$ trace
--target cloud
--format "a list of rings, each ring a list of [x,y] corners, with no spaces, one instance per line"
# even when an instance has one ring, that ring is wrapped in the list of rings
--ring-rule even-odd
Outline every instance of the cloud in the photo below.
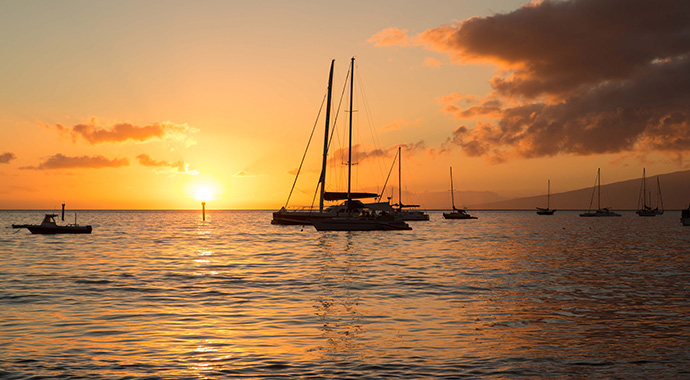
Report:
[[[426,57],[423,63],[423,66],[432,68],[437,69],[441,67],[442,65],[443,64],[439,61],[431,57]]]
[[[52,127],[63,133],[71,135],[74,142],[79,136],[91,144],[95,144],[109,142],[122,142],[130,140],[141,143],[157,139],[169,139],[173,140],[184,141],[190,144],[194,142],[190,140],[192,135],[200,131],[185,124],[177,124],[169,122],[164,122],[143,126],[139,126],[128,123],[118,123],[108,128],[99,127],[95,125],[95,119],[89,123],[82,123],[69,127],[58,124]]]
[[[5,152],[5,153],[0,154],[0,164],[5,164],[10,162],[11,160],[16,159],[16,155],[13,153],[9,152]]]
[[[514,157],[540,157],[561,154],[589,155],[593,154],[656,151],[679,154],[690,149],[690,48],[690,2],[683,0],[663,0],[652,2],[645,0],[586,0],[546,1],[531,3],[509,13],[474,18],[428,30],[416,37],[426,48],[446,54],[457,63],[490,62],[501,69],[490,81],[493,90],[487,97],[474,99],[446,98],[442,103],[445,111],[457,118],[474,121],[457,128],[444,145],[446,149],[459,145],[467,155],[487,156],[496,162]]]
[[[55,154],[37,166],[22,167],[21,169],[42,170],[64,169],[85,168],[111,168],[124,166],[128,166],[129,162],[126,158],[116,159],[109,159],[101,155],[93,156],[85,156],[71,157],[60,154]]]
[[[233,175],[233,177],[242,177],[246,178],[255,177],[263,177],[267,175],[263,174],[256,174],[248,171],[242,170]]]
[[[369,43],[379,47],[384,46],[404,46],[402,47],[413,45],[412,40],[407,34],[408,30],[391,27],[393,28],[388,28],[381,31],[369,38],[367,41]]]
[[[400,130],[407,127],[416,126],[420,125],[423,119],[419,118],[413,121],[405,120],[397,120],[383,126],[382,129],[386,131]]]
[[[187,164],[183,161],[168,162],[166,161],[158,161],[154,160],[147,154],[141,154],[136,157],[140,165],[150,167],[171,169],[175,172],[182,173],[190,175],[199,175],[198,171],[189,169],[189,164]]]
[[[386,148],[379,148],[367,149],[359,144],[352,146],[352,162],[358,164],[364,161],[371,159],[384,157],[385,158],[393,158],[397,152],[399,145],[407,155],[412,155],[421,150],[425,150],[425,145],[424,141],[419,141],[415,143],[394,145]],[[348,152],[348,148],[341,148],[334,151],[333,156],[329,159],[329,163],[332,164],[347,163]]]

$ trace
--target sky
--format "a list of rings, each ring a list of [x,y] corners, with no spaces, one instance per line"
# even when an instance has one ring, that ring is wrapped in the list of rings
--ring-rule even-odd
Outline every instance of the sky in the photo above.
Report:
[[[321,164],[324,113],[317,119],[325,95],[330,62],[335,59],[334,116],[338,118],[328,173],[328,190],[344,190],[343,155],[350,107],[346,96],[339,108],[351,57],[356,59],[355,73],[353,189],[380,192],[399,145],[403,151],[403,189],[409,194],[449,191],[449,169],[452,165],[456,191],[490,191],[507,198],[543,194],[550,178],[552,193],[591,186],[600,167],[604,184],[639,177],[644,167],[648,176],[689,169],[690,125],[690,5],[687,1],[593,0],[547,1],[480,0],[432,1],[352,1],[345,3],[317,1],[9,1],[0,3],[0,209],[54,209],[64,202],[72,209],[195,209],[203,199],[209,209],[275,209],[285,205],[313,127],[317,125],[289,206],[311,205]],[[398,181],[396,170],[385,191]]]

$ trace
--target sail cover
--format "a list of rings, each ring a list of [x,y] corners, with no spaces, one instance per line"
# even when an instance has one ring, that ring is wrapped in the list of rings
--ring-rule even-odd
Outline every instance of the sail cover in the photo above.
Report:
[[[324,200],[331,201],[344,200],[348,199],[348,192],[324,192]],[[370,198],[374,198],[378,197],[378,194],[374,193],[358,192],[351,192],[351,198],[353,199]]]

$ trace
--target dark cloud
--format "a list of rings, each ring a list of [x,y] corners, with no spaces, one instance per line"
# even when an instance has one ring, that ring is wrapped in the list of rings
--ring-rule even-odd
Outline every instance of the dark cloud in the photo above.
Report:
[[[510,13],[480,18],[472,18],[459,23],[425,31],[418,37],[426,47],[445,53],[457,62],[491,62],[505,69],[491,80],[493,91],[485,100],[448,96],[441,100],[445,111],[460,119],[471,119],[476,123],[457,129],[444,145],[446,149],[454,145],[461,146],[467,154],[492,156],[499,161],[511,157],[538,157],[565,153],[581,155],[655,150],[676,153],[690,149],[690,2],[683,0],[573,0],[533,2]]]
[[[57,154],[50,157],[37,166],[23,167],[20,169],[44,170],[63,169],[86,168],[111,168],[115,167],[128,166],[129,162],[126,158],[118,159],[109,159],[101,155],[93,156],[85,156],[71,157],[60,154]]]
[[[9,163],[11,160],[16,159],[16,155],[13,153],[9,152],[5,152],[5,153],[0,154],[0,164],[7,163]]]
[[[71,127],[66,127],[60,124],[56,124],[54,128],[61,132],[70,134],[75,141],[79,136],[91,144],[110,142],[123,142],[129,140],[137,142],[144,142],[155,139],[162,139],[187,140],[190,136],[199,130],[192,128],[185,124],[176,124],[168,122],[156,123],[145,126],[139,126],[128,123],[118,123],[108,128],[96,126],[94,119],[89,123],[83,123],[77,124]]]

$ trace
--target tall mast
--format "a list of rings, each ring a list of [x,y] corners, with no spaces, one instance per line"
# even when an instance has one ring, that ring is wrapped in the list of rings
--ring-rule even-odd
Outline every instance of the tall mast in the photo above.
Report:
[[[334,63],[335,60],[332,60],[330,68],[327,97],[327,102],[325,128],[323,154],[322,169],[320,179],[320,190],[319,211],[322,212],[324,205],[324,199],[326,176],[328,149],[329,133],[329,129],[331,106],[332,84],[333,79]]]
[[[547,182],[547,209],[550,209],[550,179],[548,179]]]
[[[398,149],[398,153],[399,171],[399,177],[398,175],[399,181],[399,196],[398,201],[400,209],[402,209],[402,205],[401,190],[401,148],[399,145]]]
[[[646,199],[647,198],[646,194],[646,181],[645,172],[645,168],[643,168],[643,209],[645,209],[647,208]],[[650,204],[651,202],[651,196],[650,198]]]
[[[455,210],[454,201],[454,193],[453,184],[452,169],[452,165],[450,168],[450,176],[451,188],[451,192],[452,204],[453,210]]]
[[[597,209],[600,210],[601,210],[600,203],[601,196],[600,195],[601,179],[600,181],[600,168],[598,168],[597,181],[598,184],[597,189],[597,193],[598,205]]]
[[[352,154],[352,132],[353,106],[353,100],[354,68],[354,64],[355,58],[353,57],[351,58],[350,97],[350,104],[349,127],[349,132],[348,165],[348,191],[347,195],[348,199],[348,207],[349,209],[352,200],[351,189],[351,176]]]

